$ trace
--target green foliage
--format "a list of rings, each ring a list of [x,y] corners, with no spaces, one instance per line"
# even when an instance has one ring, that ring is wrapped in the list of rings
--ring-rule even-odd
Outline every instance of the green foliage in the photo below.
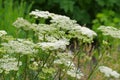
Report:
[[[119,21],[120,21],[120,17],[118,13],[115,13],[115,11],[109,10],[103,10],[102,12],[97,14],[96,17],[95,21],[94,19],[93,22],[93,29],[97,29],[100,25],[110,26],[119,27],[120,26]]]
[[[108,10],[104,9],[99,13],[97,14],[95,19],[93,20],[93,24],[92,29],[96,31],[99,35],[98,36],[98,43],[102,43],[100,39],[104,39],[103,38],[107,40],[107,41],[111,41],[109,42],[111,43],[115,41],[110,38],[107,38],[103,36],[102,35],[101,33],[97,28],[101,26],[101,25],[106,26],[110,26],[115,27],[119,29],[120,27],[120,22],[119,24],[120,20],[120,16],[119,13],[116,12],[112,10],[106,9]],[[115,33],[110,33],[113,34]]]
[[[120,78],[120,73],[119,75],[120,70],[119,65],[120,61],[119,46],[119,35],[120,31],[119,29],[120,23],[120,18],[119,14],[120,10],[120,0],[106,0],[108,1],[102,0],[21,0],[17,1],[13,0],[0,0],[0,80],[59,80],[57,79],[66,80],[75,80],[79,79],[84,80],[101,80],[112,79],[112,80]],[[78,23],[82,24],[86,24],[93,28],[97,33],[97,34],[93,31],[86,27],[78,25]],[[40,10],[33,11],[29,14],[33,17],[27,15],[31,9],[35,9],[46,10],[44,11],[38,11]],[[60,15],[56,15],[59,14],[67,15],[70,17]],[[34,2],[34,6],[32,6],[32,2]],[[48,11],[53,12],[55,13],[49,13]],[[96,43],[96,37],[98,41]],[[95,38],[95,43],[94,40],[94,36]]]
[[[114,8],[114,5],[120,6],[119,1],[120,0],[105,0],[107,1],[103,0],[96,0],[100,6],[105,7],[103,6],[110,8]]]
[[[92,22],[95,18],[96,14],[97,14],[104,10],[112,10],[116,13],[118,14],[120,10],[120,1],[118,0],[106,0],[108,1],[102,0],[46,0],[48,1],[44,0],[34,0],[34,6],[32,7],[33,9],[48,10],[48,11],[60,14],[63,14],[68,16],[72,18],[73,19],[77,20],[80,24],[84,25],[85,24],[89,25],[91,27]],[[31,1],[29,0],[27,0],[29,5],[30,2],[31,4]]]
[[[38,79],[47,80],[54,80],[63,79],[73,80],[77,79],[86,80],[96,80],[96,76],[100,76],[95,74],[95,73],[99,73],[100,75],[99,71],[105,75],[101,80],[108,79],[118,79],[120,78],[120,74],[112,69],[102,65],[108,65],[104,63],[108,61],[109,60],[114,61],[111,54],[110,55],[110,50],[112,49],[106,39],[100,39],[102,43],[101,44],[99,53],[94,47],[94,45],[92,45],[94,37],[98,36],[97,35],[94,31],[86,27],[80,26],[75,20],[71,20],[69,17],[56,14],[52,13],[50,13],[47,11],[42,11],[36,10],[29,13],[31,14],[33,19],[29,21],[23,18],[19,18],[12,24],[17,28],[18,32],[18,35],[21,34],[21,31],[25,33],[25,36],[21,38],[22,37],[16,36],[18,37],[10,37],[5,30],[0,30],[0,61],[0,79],[9,80],[15,79],[16,80],[40,80]],[[119,38],[119,30],[115,28],[110,27],[106,27],[106,29],[104,26],[99,28],[103,33],[105,35],[109,35],[114,38]],[[114,34],[110,33],[112,32],[116,34]],[[105,68],[109,70],[107,70],[103,69]]]
[[[2,29],[7,31],[8,33],[13,35],[16,36],[16,32],[17,34],[16,29],[16,28],[12,26],[12,24],[17,18],[18,17],[28,17],[24,15],[27,14],[28,14],[31,8],[32,4],[28,5],[27,6],[26,2],[22,1],[20,1],[20,4],[18,1],[8,0],[10,1],[4,0],[0,0],[0,27],[1,31]]]
[[[60,4],[60,8],[64,10],[66,12],[70,12],[68,11],[73,12],[74,3],[76,3],[72,0],[62,0],[58,2]]]
[[[20,34],[19,30],[23,31],[26,35],[23,39],[18,36],[12,39],[7,40],[7,33],[3,30],[0,31],[1,47],[1,48],[4,52],[5,49],[5,54],[1,54],[0,71],[2,79],[7,79],[3,77],[9,74],[8,79],[10,79],[13,77],[14,79],[21,78],[22,80],[31,79],[33,80],[42,79],[46,80],[51,79],[51,80],[58,79],[64,79],[69,77],[71,79],[75,79],[75,78],[79,79],[83,76],[83,72],[82,74],[80,67],[78,67],[74,64],[73,59],[76,57],[74,52],[73,51],[74,55],[71,54],[67,51],[70,50],[67,46],[71,45],[70,41],[73,37],[74,38],[78,39],[79,43],[90,43],[92,42],[94,37],[98,35],[93,31],[88,28],[80,26],[81,25],[77,24],[75,20],[71,20],[69,17],[55,14],[54,13],[50,13],[47,11],[43,11],[35,10],[37,11],[33,11],[29,14],[31,15],[35,18],[34,21],[38,20],[41,21],[41,18],[43,21],[36,24],[35,21],[34,23],[22,18],[18,18],[13,24],[18,30],[18,35]],[[9,75],[11,72],[18,75],[15,76],[15,78],[13,75]],[[44,23],[50,18],[49,23],[49,24]],[[31,31],[35,33],[33,34],[28,32]],[[30,34],[31,34],[31,36],[27,36]],[[33,40],[36,39],[38,40]],[[8,67],[11,66],[13,67]],[[33,77],[30,76],[32,75]]]

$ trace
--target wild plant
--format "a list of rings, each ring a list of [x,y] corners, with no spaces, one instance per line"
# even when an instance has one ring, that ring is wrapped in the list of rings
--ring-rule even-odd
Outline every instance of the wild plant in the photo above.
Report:
[[[101,52],[104,52],[97,57],[96,58],[95,52],[96,54],[96,50],[94,50],[94,45],[91,44],[95,43],[93,39],[98,36],[97,35],[94,31],[89,29],[89,28],[77,24],[76,20],[71,20],[69,17],[56,14],[48,12],[49,11],[43,11],[35,10],[30,13],[32,20],[33,21],[29,21],[21,17],[18,18],[13,24],[17,30],[17,35],[21,34],[21,32],[24,32],[24,37],[13,37],[9,35],[4,31],[0,31],[0,45],[1,43],[0,52],[1,52],[0,57],[0,74],[1,79],[5,80],[9,79],[10,80],[90,80],[94,78],[94,74],[99,70],[107,75],[107,77],[111,76],[116,78],[119,79],[120,75],[120,74],[110,69],[110,73],[109,73],[103,70],[109,67],[100,66],[102,65],[101,63],[106,55],[108,51],[105,50],[110,48],[106,41],[103,42],[104,50]],[[101,30],[102,32],[102,28],[98,28]]]

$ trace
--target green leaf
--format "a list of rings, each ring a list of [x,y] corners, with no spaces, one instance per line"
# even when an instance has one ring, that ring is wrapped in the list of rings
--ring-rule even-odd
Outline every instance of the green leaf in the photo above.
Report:
[[[60,7],[62,10],[63,8],[65,12],[69,12],[67,11],[73,12],[74,3],[76,3],[74,1],[70,0],[61,0],[60,3]]]
[[[90,22],[90,17],[88,13],[86,13],[88,12],[84,10],[80,10],[80,8],[76,6],[75,8],[74,6],[73,17],[73,18],[77,20],[78,22],[79,20],[81,24],[91,23]],[[77,12],[76,13],[76,11],[77,11]]]

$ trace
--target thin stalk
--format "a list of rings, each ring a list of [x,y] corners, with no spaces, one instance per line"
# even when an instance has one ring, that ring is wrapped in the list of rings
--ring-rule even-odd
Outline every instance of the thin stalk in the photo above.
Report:
[[[94,67],[91,72],[87,79],[87,80],[91,80],[91,79],[97,68],[101,62],[106,53],[106,50],[100,58],[98,62]]]
[[[28,61],[28,57],[29,56],[25,55],[25,70],[24,75],[25,73],[24,80],[27,80],[27,67],[28,63],[27,65]]]
[[[63,77],[62,75],[61,79],[64,78],[65,75],[67,70],[69,69],[72,63],[72,61],[69,66],[67,68],[63,74]],[[77,55],[78,55],[79,51],[77,52],[76,53],[73,58],[73,61]]]
[[[56,78],[59,72],[59,68],[57,72],[53,78],[53,80],[57,80],[54,78]]]
[[[62,80],[61,75],[61,67],[59,70],[59,77],[58,75],[59,79],[60,80]]]
[[[17,66],[19,67],[20,63],[20,53],[18,56],[18,62]]]
[[[44,66],[48,60],[50,56],[50,52],[48,56],[46,59],[43,64],[39,69],[38,72],[33,79],[35,80]]]

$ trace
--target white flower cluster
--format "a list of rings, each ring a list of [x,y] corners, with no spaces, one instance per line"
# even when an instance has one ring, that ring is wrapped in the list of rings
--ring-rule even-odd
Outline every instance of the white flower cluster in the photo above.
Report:
[[[69,70],[68,69],[67,74],[70,75],[70,76],[78,79],[82,79],[80,78],[84,76],[84,75],[80,70],[79,68],[78,70],[75,68],[73,68]]]
[[[32,11],[30,14],[30,15],[34,15],[35,17],[36,18],[40,18],[38,17],[42,18],[46,18],[45,19],[49,18],[52,14],[51,15],[48,11],[44,11],[34,10],[36,11]]]
[[[63,65],[67,67],[67,69],[68,69],[66,73],[68,73],[66,74],[74,78],[81,79],[81,78],[83,75],[83,73],[79,70],[81,69],[77,69],[73,62],[71,60],[73,57],[73,55],[71,55],[68,53],[58,53],[57,57],[59,58],[55,60],[54,63],[55,64],[59,65]],[[64,70],[63,69],[63,71],[64,71]]]
[[[38,24],[36,28],[35,27],[35,32],[37,32],[41,34],[49,33],[54,32],[57,30],[55,27],[50,27],[50,25],[44,24]]]
[[[46,29],[51,28],[49,30],[54,27],[56,28],[56,31],[58,31],[56,34],[55,32],[53,33],[58,35],[56,36],[60,35],[57,33],[61,31],[64,31],[64,33],[65,31],[64,35],[62,33],[62,36],[64,36],[66,37],[66,35],[67,35],[67,37],[67,38],[71,38],[76,37],[79,39],[83,39],[84,42],[91,42],[93,40],[94,36],[97,36],[97,34],[93,31],[86,27],[82,27],[78,24],[77,24],[75,20],[71,20],[69,17],[55,14],[54,13],[50,13],[47,11],[41,11],[37,10],[33,11],[29,14],[35,16],[37,18],[45,18],[46,19],[51,18],[50,22],[52,22],[48,25],[45,26],[47,27],[43,29]],[[41,29],[42,27],[39,29],[39,32],[45,32],[43,31],[45,30]],[[44,36],[40,37],[41,35],[41,33],[39,37],[41,40],[43,37]],[[66,34],[65,34],[67,31],[68,34]],[[49,33],[50,32],[46,33],[49,34]],[[52,33],[52,30],[51,31]],[[71,37],[68,37],[69,36]]]
[[[0,37],[1,37],[7,34],[7,32],[3,30],[0,30]]]
[[[68,19],[70,18],[68,17],[59,15],[52,13],[51,13],[47,11],[42,11],[37,10],[33,11],[29,14],[35,16],[35,18],[46,18],[44,19],[52,18],[54,20],[63,19],[61,18]]]
[[[66,45],[69,45],[69,42],[66,40],[59,40],[55,42],[46,42],[38,43],[38,47],[39,46],[44,50],[60,50],[58,49],[62,50],[65,50],[66,49]]]
[[[117,72],[108,67],[104,66],[100,66],[99,68],[100,72],[104,73],[106,77],[109,77],[120,78],[120,74]]]
[[[97,36],[97,34],[93,31],[86,27],[81,27],[80,25],[76,25],[76,26],[72,28],[72,30],[80,34],[87,36],[89,38],[94,38],[92,37]]]
[[[3,58],[0,59],[0,69],[1,73],[0,71],[1,74],[4,70],[6,74],[7,73],[10,73],[8,72],[12,70],[17,71],[18,70],[20,65],[22,65],[22,63],[20,61],[18,66],[18,60],[17,62],[16,58],[11,58],[7,55],[4,55]]]
[[[98,35],[93,31],[88,28],[85,27],[81,27],[80,32],[84,35],[85,35],[90,38],[93,37]]]
[[[46,41],[50,42],[54,42],[59,41],[53,36],[45,36]]]
[[[79,25],[74,26],[72,29],[71,27],[71,31],[68,32],[73,36],[71,37],[75,37],[76,39],[76,37],[81,40],[83,40],[83,42],[92,42],[94,37],[98,35],[93,31],[86,27],[83,27]]]
[[[68,55],[65,54],[67,53],[58,53],[58,55],[56,55],[60,58],[58,60],[57,58],[54,62],[54,64],[58,64],[59,65],[63,64],[68,67],[70,66],[71,67],[75,67],[74,63],[72,62],[70,58],[74,56],[70,55],[72,56]]]
[[[7,43],[3,43],[1,44],[5,49],[7,52],[8,53],[15,53],[28,54],[32,54],[38,52],[36,51],[38,50],[34,49],[35,45],[33,42],[22,39],[18,39],[16,40],[10,41]]]
[[[36,25],[32,24],[26,20],[22,18],[18,18],[13,24],[16,28],[23,28],[25,30],[31,30],[33,27],[34,26]]]
[[[58,15],[57,15],[53,18],[52,19],[50,22],[53,23],[51,25],[63,30],[67,31],[72,29],[75,25],[77,25],[76,21],[75,20],[71,20],[69,17]]]
[[[114,38],[120,38],[120,30],[116,28],[109,26],[101,26],[97,29],[103,32],[103,35],[108,35]]]

